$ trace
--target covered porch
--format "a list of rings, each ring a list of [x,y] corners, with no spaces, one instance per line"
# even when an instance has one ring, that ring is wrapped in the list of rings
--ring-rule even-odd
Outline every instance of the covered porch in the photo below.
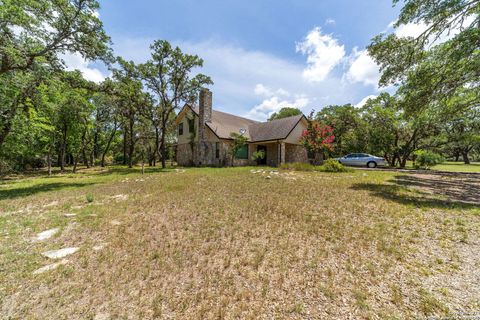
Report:
[[[254,152],[262,150],[265,152],[265,158],[258,162],[259,165],[266,165],[275,167],[285,163],[296,162],[308,162],[307,152],[303,146],[297,144],[289,143],[283,140],[276,140],[272,141],[266,141],[254,142],[249,144],[249,152],[252,156]]]

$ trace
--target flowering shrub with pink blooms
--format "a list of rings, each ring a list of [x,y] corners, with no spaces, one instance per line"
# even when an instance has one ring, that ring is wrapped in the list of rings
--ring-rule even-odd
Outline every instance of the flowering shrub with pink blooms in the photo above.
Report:
[[[333,142],[335,137],[333,134],[333,128],[327,125],[323,125],[322,123],[314,121],[310,121],[307,129],[303,131],[302,136],[300,142],[309,152],[323,156],[324,152],[333,151]]]

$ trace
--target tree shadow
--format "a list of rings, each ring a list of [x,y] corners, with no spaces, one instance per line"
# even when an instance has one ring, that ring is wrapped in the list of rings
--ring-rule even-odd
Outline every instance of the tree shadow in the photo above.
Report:
[[[480,208],[480,175],[463,175],[435,173],[429,173],[426,174],[397,175],[386,184],[362,183],[353,185],[352,188],[356,190],[365,190],[369,191],[375,196],[408,205],[415,205],[419,207],[463,209],[469,209]]]
[[[113,167],[109,168],[105,168],[105,170],[95,173],[93,173],[100,176],[113,174],[122,175],[139,174],[141,173],[141,169],[136,167],[137,168],[116,167]],[[168,167],[164,169],[160,167],[145,167],[145,174],[153,173],[170,172],[175,169],[174,168],[170,168]]]
[[[96,184],[92,182],[86,183],[66,183],[54,182],[52,183],[44,183],[26,187],[21,187],[9,189],[4,190],[0,189],[0,200],[12,199],[24,197],[40,193],[54,191],[59,191],[63,189],[77,187],[81,187]]]

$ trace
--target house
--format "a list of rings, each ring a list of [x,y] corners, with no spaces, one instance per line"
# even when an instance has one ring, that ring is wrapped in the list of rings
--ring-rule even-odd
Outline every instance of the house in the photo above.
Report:
[[[177,150],[176,155],[178,164],[184,166],[198,165],[213,166],[230,166],[232,159],[230,152],[232,143],[231,132],[243,134],[248,139],[248,143],[245,147],[238,151],[234,160],[234,165],[254,165],[258,163],[252,159],[252,154],[258,150],[265,150],[266,156],[259,164],[274,166],[287,162],[308,162],[307,150],[300,143],[300,139],[303,132],[307,127],[307,120],[304,115],[300,115],[267,122],[260,122],[226,113],[212,109],[212,92],[207,89],[201,89],[198,107],[186,104],[179,113],[176,120],[177,130]]]

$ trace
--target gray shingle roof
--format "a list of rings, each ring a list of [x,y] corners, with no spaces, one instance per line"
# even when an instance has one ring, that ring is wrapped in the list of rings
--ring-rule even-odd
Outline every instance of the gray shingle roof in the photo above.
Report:
[[[285,139],[304,115],[299,115],[281,119],[265,122],[260,122],[216,110],[212,110],[212,121],[206,124],[219,138],[226,139],[231,139],[230,134],[233,132],[239,133],[241,129],[245,129],[246,131],[244,135],[248,138],[250,142],[254,142]],[[198,116],[198,107],[193,107],[192,109]]]
[[[264,141],[281,139],[285,139],[297,124],[304,115],[298,115],[281,119],[265,122],[252,124],[249,128],[251,139],[252,142],[259,141]]]

